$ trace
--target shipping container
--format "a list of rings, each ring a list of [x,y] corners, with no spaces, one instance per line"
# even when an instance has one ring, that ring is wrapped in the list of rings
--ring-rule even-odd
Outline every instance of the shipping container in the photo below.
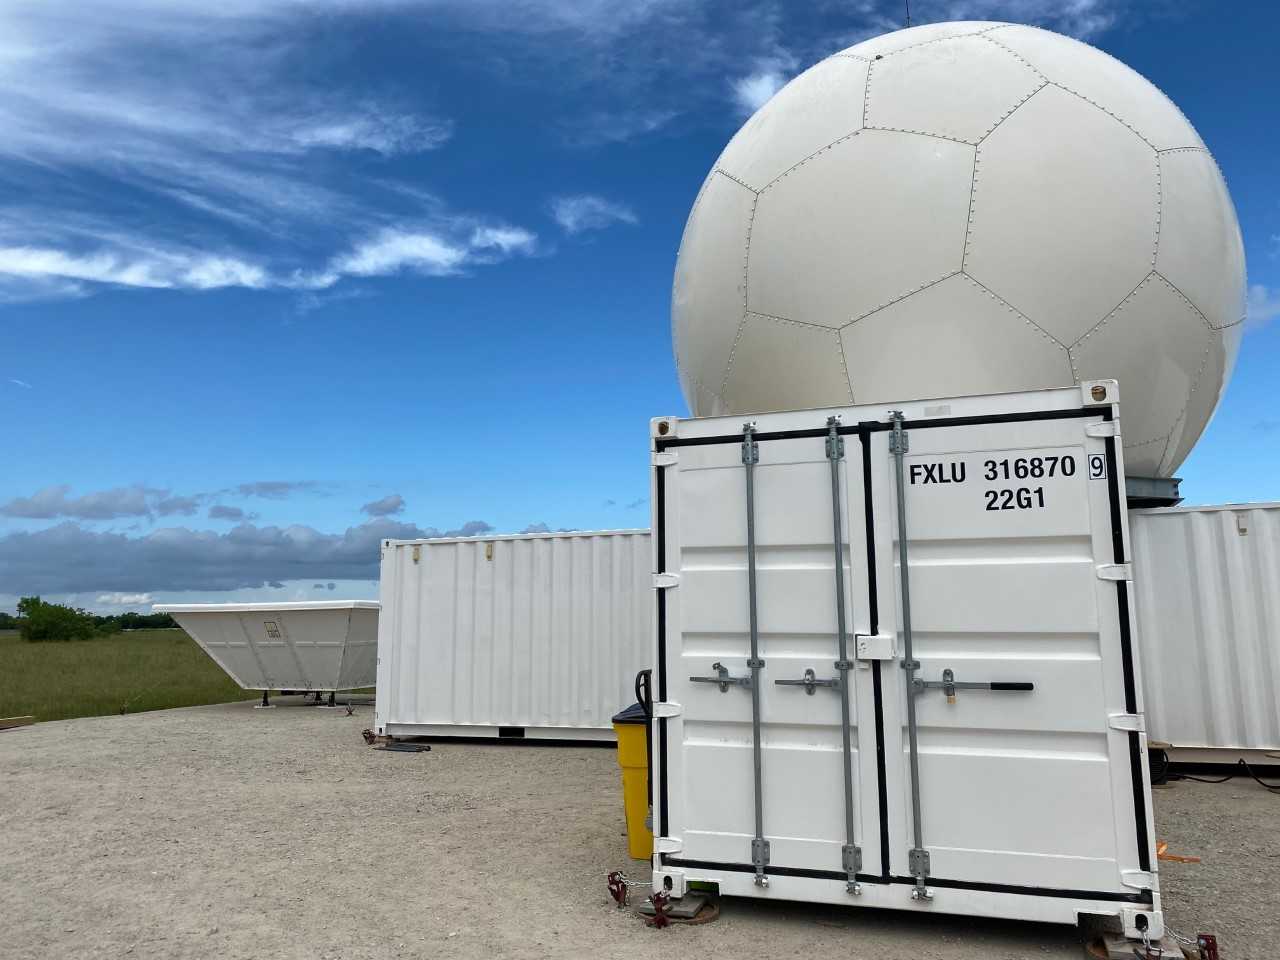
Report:
[[[1280,758],[1280,503],[1141,510],[1130,512],[1144,695],[1150,739],[1170,744],[1171,761],[1276,763]]]
[[[341,691],[373,686],[376,676],[376,652],[379,606],[375,601],[340,600],[272,603],[155,604],[152,611],[170,614],[210,657],[238,684],[247,690]]]
[[[693,881],[714,883],[722,894],[1069,923],[1088,913],[1116,918],[1130,937],[1162,935],[1128,555],[1116,382],[1094,381],[1061,390],[884,405],[758,415],[754,418],[658,419],[652,425],[655,552],[654,885],[680,897]]]
[[[376,730],[390,736],[434,735],[615,740],[610,717],[633,701],[635,675],[646,665],[651,653],[651,552],[648,530],[613,531],[384,542],[382,552]]]

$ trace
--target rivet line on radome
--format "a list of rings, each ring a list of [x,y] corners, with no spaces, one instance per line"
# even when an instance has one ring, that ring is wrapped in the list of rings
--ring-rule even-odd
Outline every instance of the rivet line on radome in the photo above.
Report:
[[[1034,89],[1008,112],[1002,117],[978,139],[975,145],[979,146],[1003,123],[1028,101],[1050,84],[1047,80],[1039,85]]]
[[[1153,270],[1150,275],[1154,276],[1160,280],[1171,290],[1184,301],[1187,307],[1196,313],[1196,314],[1205,324],[1211,331],[1222,329],[1214,327],[1212,323],[1202,311],[1174,284],[1167,278],[1157,270]]]
[[[721,175],[758,196],[759,191],[752,187],[736,176],[730,173],[717,165],[713,172]]]
[[[1008,301],[1001,297],[966,271],[961,270],[961,275],[998,304],[1002,306],[1009,312],[1014,314],[1059,348],[1069,351],[1068,347],[1051,334]]]
[[[1137,136],[1153,150],[1158,152],[1159,148],[1130,123],[1104,106],[1085,95],[1057,81],[1050,81],[1050,84],[1090,104],[1120,123]]]
[[[998,40],[988,35],[995,30],[988,30],[977,35],[983,39],[997,46],[1012,56],[1034,72],[1043,81],[1047,82],[1048,78],[1036,67],[1014,50]]]
[[[961,270],[955,270],[933,280],[927,281],[911,289],[899,296],[895,297],[852,319],[841,325],[838,329],[842,330],[861,320],[865,319],[885,308],[893,305],[927,288],[942,282],[961,273]]]
[[[837,139],[813,152],[782,172],[758,191],[758,195],[762,194],[786,177],[820,155],[863,132],[866,127],[860,127],[859,129]]]

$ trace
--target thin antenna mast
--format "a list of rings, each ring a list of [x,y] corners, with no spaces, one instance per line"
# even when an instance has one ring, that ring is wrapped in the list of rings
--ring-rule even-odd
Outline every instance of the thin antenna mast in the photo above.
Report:
[[[905,25],[908,29],[911,25],[911,22],[909,0],[904,0],[904,4],[906,13],[906,23]]]

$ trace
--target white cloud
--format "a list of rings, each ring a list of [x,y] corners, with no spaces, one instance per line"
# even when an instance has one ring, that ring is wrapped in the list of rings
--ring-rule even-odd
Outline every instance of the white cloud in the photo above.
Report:
[[[767,102],[784,86],[797,70],[799,61],[791,52],[777,46],[769,54],[756,58],[754,71],[731,81],[732,99],[744,115],[752,114]]]
[[[470,238],[470,245],[473,250],[494,250],[505,256],[516,254],[531,255],[536,251],[536,235],[522,228],[507,226],[480,226],[473,231]]]
[[[75,254],[56,249],[32,247],[0,247],[0,276],[32,281],[55,280],[87,281],[113,285],[148,288],[182,288],[204,290],[233,286],[257,289],[284,284],[272,277],[261,267],[236,258],[195,253],[153,251],[140,256],[128,256],[116,251]]]
[[[440,276],[457,272],[467,260],[468,250],[432,234],[388,229],[334,261],[333,267],[337,272],[365,277],[392,274],[403,268],[410,268],[426,274]]]
[[[127,606],[149,606],[155,602],[154,597],[149,593],[134,593],[112,592],[97,595],[96,604],[100,606],[122,607]]]
[[[1256,330],[1261,328],[1280,315],[1280,290],[1272,289],[1260,284],[1251,285],[1248,292],[1246,329]]]
[[[553,198],[551,205],[552,216],[567,233],[576,234],[585,231],[603,229],[615,223],[635,224],[639,220],[631,207],[596,195],[579,194]]]
[[[23,380],[15,378],[8,378],[8,382],[25,389],[32,389],[32,385],[29,383]]]
[[[330,270],[332,275],[382,276],[408,270],[431,276],[446,276],[458,274],[471,265],[494,262],[515,255],[530,255],[536,251],[536,235],[522,228],[509,226],[475,226],[461,239],[449,235],[459,233],[460,221],[431,229],[396,227],[386,228],[331,263]]]
[[[788,78],[776,69],[765,69],[737,79],[732,83],[733,99],[744,114],[752,114],[761,107],[786,83]]]

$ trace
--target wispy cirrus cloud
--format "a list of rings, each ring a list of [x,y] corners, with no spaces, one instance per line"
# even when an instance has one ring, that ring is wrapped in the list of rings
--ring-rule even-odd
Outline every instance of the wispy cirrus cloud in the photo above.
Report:
[[[1251,330],[1257,330],[1267,325],[1280,314],[1280,291],[1261,284],[1254,284],[1249,287],[1247,300],[1246,329]]]
[[[577,194],[556,197],[550,202],[552,217],[566,233],[573,234],[604,229],[616,223],[636,224],[638,219],[634,211],[625,204],[592,194]]]

